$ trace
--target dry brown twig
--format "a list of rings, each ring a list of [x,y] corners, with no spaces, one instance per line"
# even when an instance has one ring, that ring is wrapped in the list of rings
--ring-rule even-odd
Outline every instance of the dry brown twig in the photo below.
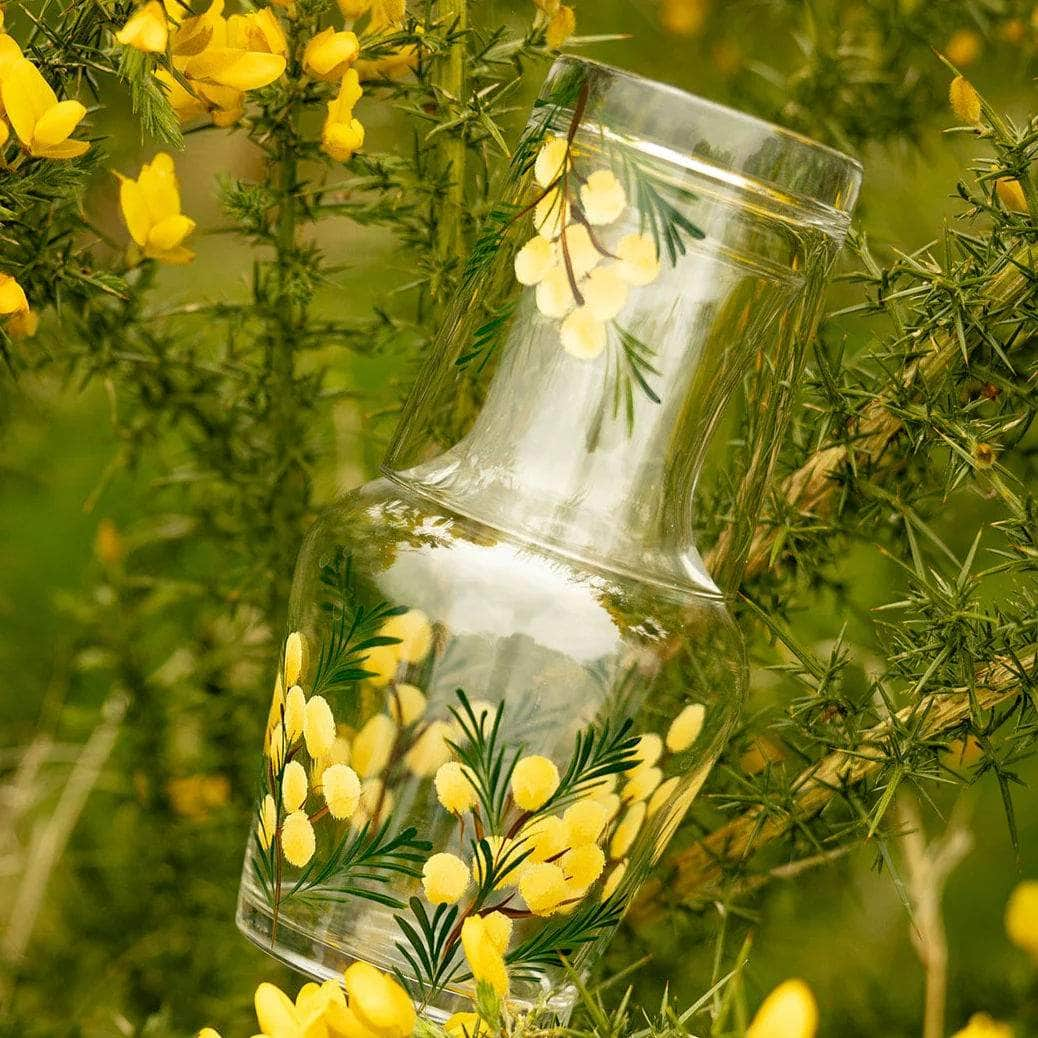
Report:
[[[950,875],[972,849],[974,840],[959,811],[955,814],[943,834],[928,842],[917,802],[911,796],[901,795],[898,800],[897,811],[903,834],[901,841],[906,867],[907,886],[912,908],[911,938],[925,974],[923,1038],[943,1038],[947,983],[947,941],[941,906],[944,889]]]

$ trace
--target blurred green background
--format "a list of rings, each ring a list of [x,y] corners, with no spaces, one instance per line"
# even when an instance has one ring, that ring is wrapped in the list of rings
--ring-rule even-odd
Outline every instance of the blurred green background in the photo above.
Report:
[[[93,732],[105,749],[99,709],[109,694],[107,669],[84,625],[109,625],[107,642],[146,662],[170,639],[169,617],[152,632],[146,610],[130,618],[104,575],[113,535],[131,545],[157,494],[164,499],[170,538],[191,556],[191,522],[177,527],[177,487],[164,466],[121,469],[105,386],[35,374],[3,387],[0,456],[0,921],[4,1000],[0,1034],[20,1036],[182,1034],[210,1022],[226,1035],[251,1033],[250,1002],[257,981],[297,982],[234,931],[233,911],[254,775],[247,750],[228,769],[223,748],[257,747],[267,707],[269,661],[240,642],[242,681],[255,683],[254,707],[229,710],[206,684],[180,679],[197,649],[184,616],[185,642],[147,676],[168,723],[161,732],[142,730],[132,708],[93,775],[80,751]],[[866,846],[824,867],[772,885],[750,904],[757,926],[745,981],[751,1006],[780,979],[797,974],[811,983],[821,1005],[822,1035],[910,1035],[920,1033],[923,975],[910,941],[910,921],[889,877],[874,870],[876,853]],[[589,44],[581,51],[722,102],[773,115],[762,100],[769,75],[797,68],[807,8],[799,4],[726,5],[722,0],[577,0],[579,35],[625,33],[630,39]],[[1020,855],[1011,848],[997,786],[986,779],[965,792],[958,808],[975,845],[949,882],[945,904],[949,951],[949,1030],[977,1011],[1020,1016],[1033,1004],[1034,968],[1004,938],[1003,913],[1008,893],[1021,876],[1038,877],[1038,807],[1031,791],[1038,767],[1033,760],[1019,768]],[[936,237],[957,206],[953,191],[975,146],[941,132],[953,121],[945,105],[921,89],[920,103],[930,107],[914,136],[867,144],[861,155],[867,172],[858,220],[880,253],[917,248]],[[245,173],[257,162],[241,135],[199,132],[188,139],[188,159],[179,158],[185,208],[200,224],[195,265],[160,272],[168,302],[242,298],[251,257],[219,228],[213,180],[223,172]],[[1004,4],[942,3],[941,31],[924,43],[952,52],[992,103],[1024,119],[1035,108],[1034,71],[1038,33],[1026,9],[1015,19]],[[326,501],[372,475],[392,420],[379,415],[379,386],[408,376],[392,355],[361,359],[345,352],[332,359],[337,383],[360,394],[339,404],[327,428],[314,431],[325,445],[319,497]],[[711,983],[718,918],[710,912],[695,917],[676,914],[649,932],[618,941],[608,966],[615,971],[645,953],[653,957],[630,977],[639,1002],[654,1009],[667,985],[680,1006],[697,998]],[[330,311],[362,314],[408,277],[408,260],[384,234],[340,221],[322,226],[324,249],[349,257],[350,267],[321,303]],[[844,560],[845,597],[834,609],[819,601],[797,614],[797,634],[823,648],[845,624],[864,664],[873,640],[869,609],[896,596],[897,572],[860,547]],[[362,112],[373,147],[406,146],[392,117],[372,104]],[[133,130],[113,116],[112,166],[135,172],[139,151]],[[102,178],[86,204],[118,236],[115,181]],[[956,551],[969,547],[975,518],[959,512],[941,524]],[[850,319],[838,327],[852,351],[868,347],[874,328]],[[529,19],[527,3],[487,4],[487,21]],[[172,786],[148,788],[146,756],[162,753]],[[773,673],[757,670],[754,695],[779,698],[789,691]],[[31,937],[24,939],[25,884],[31,885]],[[832,292],[831,308],[857,298],[843,285]],[[26,879],[27,862],[47,862],[46,874]],[[175,460],[178,444],[173,436],[160,453]],[[841,0],[813,5],[820,18]]]

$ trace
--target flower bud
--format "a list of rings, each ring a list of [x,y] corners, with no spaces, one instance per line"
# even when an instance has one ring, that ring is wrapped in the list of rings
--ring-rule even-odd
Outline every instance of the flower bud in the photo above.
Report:
[[[976,124],[980,123],[982,112],[981,100],[977,92],[970,82],[964,77],[958,74],[951,82],[949,89],[949,101],[955,115],[965,123]]]

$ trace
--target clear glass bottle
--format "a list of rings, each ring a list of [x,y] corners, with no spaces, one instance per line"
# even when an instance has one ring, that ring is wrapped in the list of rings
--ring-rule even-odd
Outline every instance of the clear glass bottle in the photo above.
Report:
[[[257,944],[313,977],[332,977],[358,958],[399,974],[429,1014],[440,1019],[464,1005],[474,986],[467,937],[496,949],[474,969],[504,990],[518,1009],[546,1003],[564,1017],[573,1002],[561,958],[586,968],[600,951],[695,797],[738,717],[745,681],[743,642],[693,541],[695,487],[707,444],[735,383],[752,364],[761,369],[761,436],[726,557],[736,574],[771,457],[826,276],[844,235],[860,179],[858,164],[834,151],[742,114],[602,65],[566,57],[554,65],[515,154],[506,194],[492,212],[465,268],[462,290],[405,411],[382,477],[324,513],[306,540],[295,572],[289,629],[266,729],[262,786],[241,888],[238,925]]]

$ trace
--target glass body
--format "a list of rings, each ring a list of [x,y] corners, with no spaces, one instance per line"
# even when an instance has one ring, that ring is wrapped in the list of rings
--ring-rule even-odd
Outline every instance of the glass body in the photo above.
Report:
[[[508,971],[508,999],[519,1009],[545,1003],[564,1018],[573,1002],[562,962],[588,967],[687,811],[737,719],[746,680],[741,638],[694,543],[694,489],[707,444],[733,386],[750,369],[758,370],[758,439],[725,550],[730,579],[738,570],[819,298],[856,195],[861,171],[846,157],[748,117],[601,65],[567,58],[555,64],[515,154],[511,177],[466,266],[459,298],[408,404],[382,477],[325,513],[306,539],[294,580],[289,628],[266,728],[262,786],[243,876],[237,922],[253,941],[314,977],[332,977],[358,958],[398,974],[428,1013],[441,1019],[467,1002],[477,976],[504,984],[465,940],[480,927]]]

